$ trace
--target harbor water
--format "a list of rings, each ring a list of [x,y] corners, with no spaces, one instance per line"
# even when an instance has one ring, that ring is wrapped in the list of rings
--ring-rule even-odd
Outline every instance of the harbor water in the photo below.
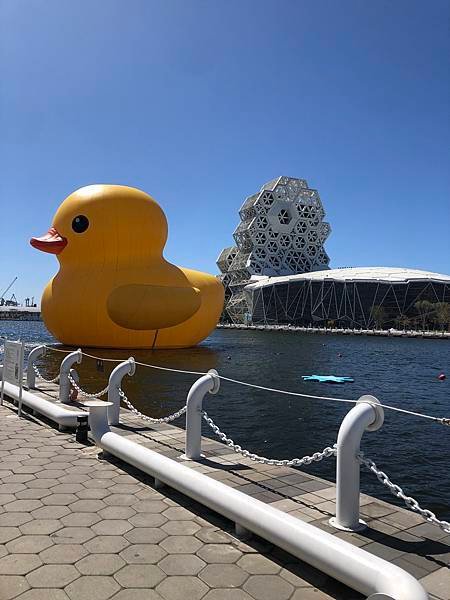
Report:
[[[91,349],[89,353],[106,358],[128,358],[131,353],[140,362],[179,369],[204,372],[214,367],[223,376],[259,385],[321,396],[355,399],[366,393],[376,396],[382,403],[441,417],[450,417],[450,343],[445,340],[410,339],[382,337],[315,335],[296,332],[233,330],[218,329],[197,348],[177,350],[135,351]],[[311,454],[335,443],[340,423],[350,408],[349,404],[281,395],[222,381],[219,394],[206,397],[205,409],[224,432],[244,448],[267,457],[285,459]],[[415,497],[423,507],[431,509],[441,518],[450,519],[450,481],[448,463],[450,444],[450,428],[433,422],[385,410],[385,423],[379,431],[365,434],[361,448],[408,495]],[[138,366],[134,377],[124,379],[123,388],[132,403],[142,412],[158,418],[171,413],[184,405],[188,389],[197,376],[172,373]],[[27,351],[42,343],[57,344],[41,322],[3,321],[0,325],[0,335],[25,340]],[[102,389],[114,364],[106,361],[101,365],[85,357],[83,363],[77,366],[82,387],[90,393]],[[361,480],[363,492],[393,503],[399,503],[373,475],[363,468]],[[354,377],[354,384],[336,385],[302,381],[302,375],[327,374]],[[312,473],[334,481],[335,459],[328,459],[305,468]],[[51,378],[56,374],[63,354],[50,351],[42,360],[42,372]],[[438,374],[447,372],[448,380],[438,381]],[[214,436],[205,424],[204,435]]]

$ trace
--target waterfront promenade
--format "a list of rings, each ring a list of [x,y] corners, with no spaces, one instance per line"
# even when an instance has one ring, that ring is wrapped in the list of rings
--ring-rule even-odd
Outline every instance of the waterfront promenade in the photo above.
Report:
[[[235,536],[232,523],[169,488],[155,489],[151,478],[113,457],[103,458],[96,446],[76,443],[73,433],[62,433],[30,415],[19,420],[12,405],[7,403],[0,410],[0,491],[2,503],[0,518],[0,598],[28,600],[100,600],[110,598],[117,600],[176,600],[180,598],[215,600],[330,600],[356,600],[363,597],[269,543],[254,537],[244,541]],[[352,543],[403,568],[420,580],[432,599],[450,600],[450,535],[423,521],[421,516],[362,494],[362,515],[370,528],[357,534],[339,532],[329,527],[328,520],[334,513],[335,485],[300,470],[255,463],[234,453],[222,443],[203,438],[204,461],[183,464]],[[121,424],[112,430],[177,461],[184,450],[184,431],[172,425],[150,425],[128,411],[121,410]],[[47,399],[53,398],[58,388],[50,384],[40,384],[38,394]]]

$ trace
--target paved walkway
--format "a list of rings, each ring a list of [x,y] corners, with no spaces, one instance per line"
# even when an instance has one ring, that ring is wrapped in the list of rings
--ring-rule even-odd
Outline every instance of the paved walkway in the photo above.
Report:
[[[152,488],[147,478],[122,464],[98,459],[96,447],[74,443],[73,434],[64,434],[27,419],[20,419],[8,408],[0,408],[0,498],[2,506],[0,520],[0,600],[107,600],[179,600],[289,600],[323,600],[334,597],[356,599],[360,596],[261,540],[244,543],[230,535],[231,525],[203,507],[168,489],[161,493]],[[333,589],[333,597],[327,594],[328,589]]]
[[[18,419],[12,409],[0,408],[0,552],[0,599],[43,600],[142,600],[204,599],[209,600],[356,600],[363,597],[259,538],[243,542],[234,537],[232,524],[211,511],[168,488],[158,491],[152,487],[152,479],[115,459],[99,460],[96,446],[83,446],[74,441],[74,435],[61,433],[30,418]],[[185,464],[314,525],[326,530],[400,566],[417,577],[435,600],[450,600],[450,536],[425,522],[417,515],[367,496],[362,497],[362,514],[371,527],[360,535],[337,532],[327,524],[334,511],[335,486],[298,470],[256,464],[233,453],[223,444],[205,439],[203,448],[208,459],[202,463],[189,462]],[[184,431],[170,425],[148,426],[126,410],[121,412],[121,425],[114,430],[175,459],[183,452]]]

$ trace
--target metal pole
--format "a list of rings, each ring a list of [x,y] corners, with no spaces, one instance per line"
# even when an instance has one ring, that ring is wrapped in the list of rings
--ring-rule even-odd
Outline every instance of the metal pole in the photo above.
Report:
[[[80,364],[82,361],[82,350],[78,348],[78,350],[67,355],[63,360],[60,367],[60,375],[59,379],[60,383],[59,388],[59,399],[61,403],[68,404],[70,403],[70,392],[71,386],[70,382],[68,378],[72,365],[76,364]]]
[[[126,375],[132,376],[135,372],[136,366],[134,358],[130,357],[128,360],[121,363],[114,368],[110,375],[108,385],[108,400],[111,404],[108,410],[108,416],[109,424],[114,425],[119,424],[120,412],[120,401],[119,390],[121,387],[122,378]]]
[[[33,366],[37,359],[42,356],[46,354],[46,350],[45,345],[40,345],[32,350],[28,356],[27,373],[27,383],[28,389],[36,389],[36,382],[35,384],[36,375]]]
[[[330,519],[330,524],[339,529],[347,531],[358,531],[367,527],[366,523],[359,518],[360,484],[360,463],[358,459],[361,439],[364,431],[376,431],[382,426],[384,419],[384,412],[378,400],[374,396],[364,395],[359,399],[357,403],[349,412],[344,419],[339,430],[337,445],[336,501],[336,516]]]
[[[220,381],[217,371],[211,368],[208,373],[196,381],[191,387],[189,391],[186,404],[187,408],[186,417],[186,450],[182,458],[189,460],[197,460],[202,457],[201,450],[202,412],[202,405],[203,399],[206,393],[215,394],[219,391],[220,385]]]
[[[260,501],[223,483],[143,446],[111,431],[108,424],[107,409],[102,401],[89,404],[89,420],[92,436],[97,446],[141,470],[169,486],[206,506],[311,565],[374,600],[428,600],[428,595],[414,577],[399,567],[295,517]]]

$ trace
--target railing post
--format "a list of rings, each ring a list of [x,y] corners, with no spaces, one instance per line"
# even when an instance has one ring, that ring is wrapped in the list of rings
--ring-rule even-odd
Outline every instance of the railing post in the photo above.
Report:
[[[121,387],[122,378],[126,375],[132,376],[135,372],[136,366],[134,358],[130,357],[128,360],[121,363],[114,368],[110,375],[108,385],[108,400],[111,404],[108,410],[108,416],[109,424],[114,425],[119,424],[120,412],[120,401],[119,390]]]
[[[72,365],[76,364],[80,364],[82,361],[82,352],[80,348],[78,350],[67,355],[62,362],[60,367],[59,388],[59,399],[61,403],[70,404],[70,393],[71,385],[68,376],[70,372]]]
[[[201,450],[202,412],[202,405],[203,399],[206,393],[215,394],[219,391],[220,385],[220,381],[217,371],[211,368],[208,373],[196,381],[191,387],[188,394],[186,404],[187,408],[186,417],[186,447],[185,454],[181,457],[187,460],[197,460],[202,457]]]
[[[46,349],[45,345],[40,345],[33,349],[30,353],[28,357],[27,370],[27,383],[28,389],[36,389],[36,375],[33,367],[36,360],[40,357],[46,354]]]
[[[345,417],[339,430],[337,445],[336,499],[336,516],[330,519],[330,524],[338,529],[349,531],[358,531],[363,529],[368,525],[359,518],[360,500],[360,463],[358,459],[361,439],[364,431],[376,431],[382,426],[384,419],[384,412],[377,398],[370,395],[363,395]]]

